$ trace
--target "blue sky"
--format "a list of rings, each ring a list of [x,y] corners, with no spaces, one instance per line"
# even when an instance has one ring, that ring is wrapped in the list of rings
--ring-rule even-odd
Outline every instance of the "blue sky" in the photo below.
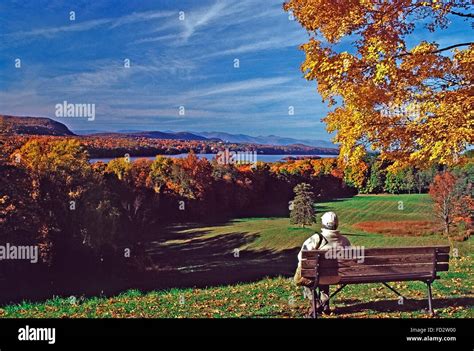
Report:
[[[298,23],[290,20],[282,8],[282,0],[224,0],[178,1],[174,0],[136,1],[3,1],[0,5],[0,114],[7,114],[50,117],[68,125],[73,131],[88,130],[118,131],[125,130],[219,131],[257,135],[275,134],[282,136],[330,140],[321,119],[328,112],[316,90],[316,85],[303,79],[299,68],[304,56],[297,46],[307,41],[308,36]],[[96,104],[96,117],[93,122],[83,118],[55,118],[55,105],[63,102]],[[452,27],[441,36],[441,44],[455,43],[469,35],[464,28]],[[21,59],[21,69],[14,68],[16,57]],[[75,11],[76,21],[69,21],[70,11]],[[124,68],[124,59],[130,59],[131,68]],[[178,115],[180,105],[185,107],[185,116]],[[234,68],[234,59],[239,59],[240,68]],[[414,36],[425,37],[426,33],[419,31]],[[180,20],[180,11],[184,11],[184,20]],[[294,115],[289,115],[290,105],[294,110]]]

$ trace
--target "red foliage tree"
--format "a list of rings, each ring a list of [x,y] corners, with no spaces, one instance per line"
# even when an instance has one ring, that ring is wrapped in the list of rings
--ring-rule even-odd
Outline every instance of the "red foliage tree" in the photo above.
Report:
[[[212,179],[212,168],[208,160],[204,158],[200,159],[192,152],[185,158],[174,160],[171,177],[173,182],[169,185],[171,189],[180,195],[192,199],[203,199],[205,193],[210,187]]]
[[[445,171],[436,175],[431,185],[430,186],[429,193],[434,202],[435,215],[442,221],[445,232],[448,236],[450,232],[450,225],[462,218],[466,217],[466,205],[465,207],[466,195],[464,189],[460,188],[457,178],[450,171]]]

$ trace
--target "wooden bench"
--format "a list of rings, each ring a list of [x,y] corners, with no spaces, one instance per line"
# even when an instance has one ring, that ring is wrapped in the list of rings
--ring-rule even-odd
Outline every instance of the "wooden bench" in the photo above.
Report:
[[[427,283],[428,293],[428,307],[429,313],[433,314],[431,285],[434,280],[439,278],[437,272],[449,270],[449,246],[434,246],[432,247],[404,247],[382,248],[368,248],[364,249],[362,257],[350,258],[350,255],[345,255],[346,259],[341,255],[328,255],[326,251],[318,250],[302,251],[302,277],[309,279],[314,282],[310,288],[312,292],[312,317],[317,318],[317,306],[324,307],[339,292],[348,284],[381,283],[403,299],[402,295],[387,283],[403,281],[421,281]],[[328,301],[322,302],[320,298],[320,285],[342,285],[333,293],[329,297]]]

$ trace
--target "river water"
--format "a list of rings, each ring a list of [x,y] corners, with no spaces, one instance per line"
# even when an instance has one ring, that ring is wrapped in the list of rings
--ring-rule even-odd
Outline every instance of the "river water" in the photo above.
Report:
[[[297,158],[301,157],[305,157],[318,156],[322,158],[333,158],[338,156],[336,155],[273,155],[257,154],[257,161],[268,162],[276,162],[283,161],[285,158],[290,157]],[[93,163],[100,161],[107,163],[115,157],[111,158],[94,158],[90,159],[90,162]],[[215,158],[217,154],[195,154],[200,158],[205,158],[211,160]],[[146,158],[152,160],[156,158],[152,156],[133,156],[129,158],[132,161],[141,158]],[[172,158],[184,158],[189,154],[185,153],[184,154],[170,155],[160,155]]]

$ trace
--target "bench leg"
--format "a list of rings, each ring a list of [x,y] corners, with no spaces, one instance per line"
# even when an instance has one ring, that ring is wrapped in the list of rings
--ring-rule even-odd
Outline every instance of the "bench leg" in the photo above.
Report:
[[[318,305],[320,304],[319,291],[316,290],[318,289],[312,289],[312,297],[311,295],[312,306],[311,317],[314,319],[318,318],[317,317],[317,313]]]
[[[329,303],[330,305],[330,286],[328,285],[324,285],[326,286],[320,286],[320,294],[319,296],[321,301],[320,302],[320,310],[322,313],[326,313],[328,312],[330,308]],[[323,303],[322,304],[321,292],[325,293],[327,295],[328,299]]]
[[[330,295],[330,299],[332,298],[343,289],[346,285],[347,284],[344,284],[342,285],[334,292]]]
[[[407,300],[406,298],[395,289],[389,285],[385,282],[383,282],[381,283],[393,292],[398,296],[402,298],[403,300]]]
[[[432,298],[431,282],[426,282],[428,290],[428,309],[430,314],[433,315]]]

